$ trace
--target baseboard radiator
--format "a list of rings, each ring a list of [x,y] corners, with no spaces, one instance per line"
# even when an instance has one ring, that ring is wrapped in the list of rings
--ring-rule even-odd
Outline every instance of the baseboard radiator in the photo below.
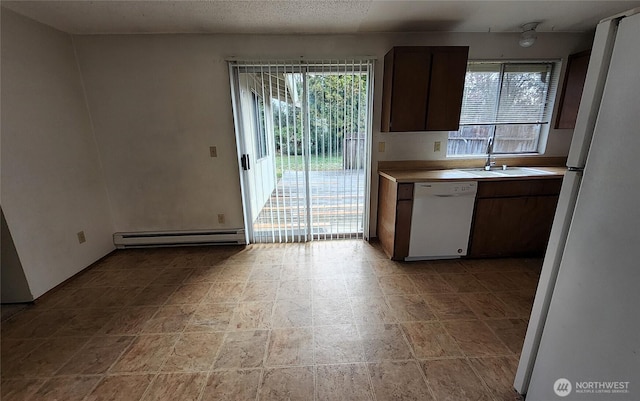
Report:
[[[230,229],[228,230],[211,230],[177,231],[145,232],[115,233],[113,236],[114,244],[117,249],[134,248],[159,247],[209,245],[239,245],[246,244],[245,229]]]

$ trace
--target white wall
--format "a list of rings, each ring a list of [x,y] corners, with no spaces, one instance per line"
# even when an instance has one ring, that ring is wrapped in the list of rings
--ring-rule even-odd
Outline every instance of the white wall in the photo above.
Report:
[[[569,54],[589,48],[592,36],[588,34],[541,34],[533,47],[525,49],[518,46],[518,34],[497,34],[483,33],[465,34],[425,33],[316,36],[222,35],[157,35],[79,36],[74,38],[112,203],[116,231],[197,229],[218,227],[217,213],[226,213],[228,227],[243,227],[241,200],[232,115],[227,60],[233,57],[248,59],[289,58],[303,56],[310,58],[368,56],[376,57],[373,127],[373,149],[380,140],[386,142],[386,153],[373,152],[371,231],[375,231],[377,188],[376,168],[378,160],[445,159],[446,132],[388,134],[380,132],[383,55],[394,45],[470,45],[470,59],[565,59]],[[570,144],[571,130],[551,130],[546,155],[566,155]],[[218,146],[218,159],[209,158],[207,148],[212,145]],[[442,153],[433,153],[433,143],[442,140]]]
[[[217,214],[225,213],[228,227],[243,227],[228,71],[226,63],[213,57],[217,53],[206,36],[170,36],[146,36],[76,37],[77,51],[112,204],[115,231],[183,230],[218,228]],[[217,146],[218,158],[210,158],[208,146]]]
[[[71,36],[25,18],[3,8],[1,19],[1,63],[2,139],[1,204],[32,294],[36,298],[106,254],[113,249],[111,224],[105,184],[101,173],[98,154],[85,101]],[[87,242],[79,245],[76,235],[81,230],[85,231]]]

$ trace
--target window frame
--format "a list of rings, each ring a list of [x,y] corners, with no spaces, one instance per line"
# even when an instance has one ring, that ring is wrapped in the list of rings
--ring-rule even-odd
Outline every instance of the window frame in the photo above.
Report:
[[[254,90],[251,90],[252,98],[252,103],[254,122],[255,129],[254,134],[256,157],[256,161],[263,159],[269,156],[269,152],[266,115],[266,103],[263,97]],[[262,109],[261,111],[260,105],[262,105]]]
[[[486,156],[486,152],[476,153],[467,153],[453,154],[449,153],[449,141],[457,139],[450,137],[451,133],[461,131],[463,127],[477,127],[486,126],[490,127],[490,134],[486,137],[485,141],[496,138],[496,132],[500,126],[517,125],[525,126],[528,125],[537,125],[539,126],[536,138],[535,150],[518,152],[511,151],[505,152],[492,152],[492,154],[501,155],[540,155],[545,153],[548,136],[551,129],[552,118],[555,110],[555,104],[559,87],[559,80],[562,67],[561,59],[537,59],[533,60],[469,60],[467,64],[467,74],[472,64],[495,64],[499,65],[497,89],[497,93],[493,110],[493,121],[489,122],[474,124],[470,123],[466,124],[460,123],[458,131],[448,131],[446,158],[475,157],[482,157]],[[509,65],[533,65],[531,64],[549,65],[549,81],[546,87],[545,104],[541,111],[542,119],[536,122],[526,121],[499,122],[499,109],[503,88],[503,84],[505,77],[505,70]]]

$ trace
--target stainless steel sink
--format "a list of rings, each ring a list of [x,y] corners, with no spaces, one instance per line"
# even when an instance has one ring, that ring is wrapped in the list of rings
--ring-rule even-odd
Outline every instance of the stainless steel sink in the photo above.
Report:
[[[492,170],[486,171],[483,169],[472,169],[466,170],[460,170],[469,173],[475,176],[486,177],[503,177],[504,175],[499,173],[497,170]]]
[[[544,175],[553,174],[553,173],[543,170],[533,168],[523,167],[512,167],[505,170],[497,170],[498,173],[505,175]]]
[[[462,171],[481,177],[494,177],[517,176],[527,176],[548,175],[553,173],[543,170],[527,167],[509,167],[504,170],[501,168],[493,168],[487,171],[483,168],[459,169]]]

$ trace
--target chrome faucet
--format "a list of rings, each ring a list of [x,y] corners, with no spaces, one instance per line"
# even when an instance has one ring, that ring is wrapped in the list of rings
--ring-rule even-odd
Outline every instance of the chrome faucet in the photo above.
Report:
[[[496,158],[492,156],[493,150],[494,139],[495,138],[491,137],[488,139],[487,152],[486,150],[487,156],[487,157],[484,168],[488,171],[490,170],[492,166],[496,164],[495,159]]]

